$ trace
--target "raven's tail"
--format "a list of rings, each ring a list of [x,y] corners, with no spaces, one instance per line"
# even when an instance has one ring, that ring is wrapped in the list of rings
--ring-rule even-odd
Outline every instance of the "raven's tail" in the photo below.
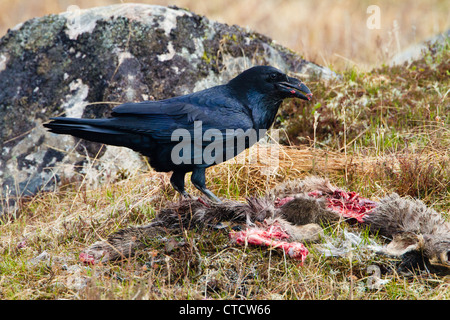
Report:
[[[137,151],[142,151],[151,144],[150,137],[135,133],[115,127],[112,123],[111,119],[89,119],[69,118],[60,117],[56,118],[51,118],[50,122],[43,125],[51,132],[59,134],[66,134],[87,140],[111,145],[127,147]]]

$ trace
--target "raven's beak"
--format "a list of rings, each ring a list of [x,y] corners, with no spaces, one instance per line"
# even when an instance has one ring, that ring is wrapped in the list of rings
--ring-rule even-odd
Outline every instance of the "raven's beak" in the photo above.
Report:
[[[304,83],[297,79],[296,78],[288,77],[288,81],[282,82],[279,83],[279,85],[283,90],[284,91],[288,91],[289,93],[292,97],[296,97],[305,100],[311,100],[313,95],[310,90]]]

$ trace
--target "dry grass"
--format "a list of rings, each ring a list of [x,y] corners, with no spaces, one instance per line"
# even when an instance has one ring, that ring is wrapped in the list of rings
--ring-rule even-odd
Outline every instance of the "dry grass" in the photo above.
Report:
[[[166,240],[160,239],[150,240],[149,247],[136,256],[119,262],[87,266],[78,261],[78,252],[124,227],[149,223],[159,209],[179,197],[170,187],[167,174],[148,172],[94,189],[78,185],[68,186],[64,192],[41,194],[23,203],[19,216],[3,223],[0,238],[0,299],[243,299],[449,299],[448,279],[431,274],[400,275],[395,270],[396,261],[371,254],[363,247],[355,249],[352,254],[339,258],[328,258],[309,245],[310,255],[302,266],[276,251],[230,245],[226,230],[185,231]],[[329,153],[326,166],[323,153],[304,148],[282,148],[286,158],[281,160],[278,174],[267,179],[261,172],[262,165],[256,163],[244,165],[228,162],[210,169],[208,183],[214,192],[241,200],[247,195],[262,194],[278,181],[304,177],[315,169],[336,183],[343,180],[345,170],[350,166],[341,155]],[[378,265],[384,271],[379,277],[390,282],[375,289],[369,287],[369,265]],[[328,237],[343,244],[342,229],[362,232],[343,223],[325,231]],[[374,159],[361,157],[351,163],[352,169],[373,177],[363,166]],[[188,192],[198,194],[189,183]],[[387,190],[379,186],[380,197]],[[362,236],[369,238],[363,231]]]
[[[212,0],[208,1],[176,0],[129,1],[125,0],[47,0],[38,1],[21,0],[2,0],[0,4],[0,35],[5,33],[7,29],[30,18],[65,11],[69,5],[76,5],[83,9],[95,6],[132,2],[165,5],[176,5],[206,16],[211,19],[230,24],[235,24],[255,30],[269,36],[278,42],[304,55],[307,59],[343,71],[346,67],[355,65],[361,69],[368,70],[385,62],[399,51],[409,46],[450,28],[450,2],[443,0],[418,1],[414,0],[400,1],[379,0],[373,1],[340,1],[326,0],[318,1],[296,0]],[[369,16],[366,9],[371,5],[379,5],[381,12],[380,29],[368,29],[366,23]]]

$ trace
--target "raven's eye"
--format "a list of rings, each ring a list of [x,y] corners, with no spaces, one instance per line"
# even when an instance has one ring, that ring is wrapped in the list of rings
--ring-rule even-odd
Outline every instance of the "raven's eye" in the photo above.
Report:
[[[273,80],[275,80],[277,78],[277,74],[275,73],[271,73],[270,75],[270,79]]]

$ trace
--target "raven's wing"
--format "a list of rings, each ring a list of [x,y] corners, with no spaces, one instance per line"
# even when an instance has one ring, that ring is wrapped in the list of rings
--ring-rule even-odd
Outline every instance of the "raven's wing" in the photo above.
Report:
[[[120,130],[141,134],[145,136],[150,136],[159,143],[169,143],[176,146],[176,152],[180,157],[195,164],[210,164],[223,162],[235,156],[258,141],[260,137],[258,132],[254,132],[252,118],[248,109],[237,100],[216,87],[198,93],[166,100],[124,104],[113,109],[113,115],[116,122],[115,127],[120,126]]]
[[[252,118],[246,107],[220,87],[215,87],[197,93],[165,100],[123,104],[113,109],[112,117],[105,119],[91,119],[53,118],[51,123],[45,124],[52,132],[68,134],[92,141],[120,146],[128,147],[147,155],[151,150],[158,151],[176,148],[180,149],[180,157],[196,164],[204,163],[204,150],[208,155],[208,164],[218,163],[233,157],[258,140],[254,138],[245,140],[246,133],[253,128]],[[168,146],[161,149],[156,148],[155,143]]]
[[[210,129],[219,130],[225,134],[227,129],[241,129],[245,131],[253,127],[253,122],[251,116],[245,107],[235,99],[231,97],[221,90],[213,90],[209,89],[194,94],[158,101],[148,101],[137,103],[127,103],[114,108],[108,127],[119,130],[146,135],[150,135],[154,139],[160,142],[166,143],[171,141],[174,131],[178,129],[187,131],[192,135],[197,132],[193,131],[201,127],[202,133]]]

